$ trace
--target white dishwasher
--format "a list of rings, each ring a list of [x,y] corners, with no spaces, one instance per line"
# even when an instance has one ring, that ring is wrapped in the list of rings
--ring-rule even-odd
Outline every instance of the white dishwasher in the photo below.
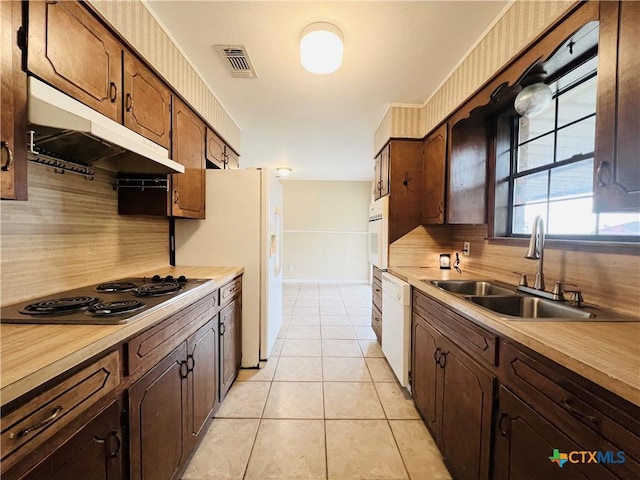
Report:
[[[386,272],[382,274],[382,351],[400,383],[404,388],[409,386],[408,378],[410,367],[411,333],[411,288],[409,284]]]

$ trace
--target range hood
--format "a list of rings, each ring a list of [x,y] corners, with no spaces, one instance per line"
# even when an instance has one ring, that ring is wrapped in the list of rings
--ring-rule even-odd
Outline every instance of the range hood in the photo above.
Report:
[[[28,116],[29,128],[34,131],[33,140],[37,152],[54,158],[73,159],[79,163],[122,173],[157,174],[184,173],[185,167],[169,158],[168,150],[162,147],[35,78],[28,77]]]

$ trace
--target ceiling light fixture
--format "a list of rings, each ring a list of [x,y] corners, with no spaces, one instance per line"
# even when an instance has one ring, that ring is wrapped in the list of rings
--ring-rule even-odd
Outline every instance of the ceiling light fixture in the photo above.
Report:
[[[309,25],[303,29],[300,38],[300,59],[302,64],[305,69],[312,73],[319,74],[329,74],[338,70],[341,66],[343,53],[343,39],[341,31],[334,25],[326,22],[317,22]]]
[[[288,167],[278,167],[276,170],[276,171],[280,177],[285,177],[289,176],[292,171],[292,169]]]
[[[517,96],[514,102],[514,109],[521,115],[527,117],[533,117],[543,112],[550,104],[553,97],[551,88],[546,84],[542,82],[538,82],[525,86]]]

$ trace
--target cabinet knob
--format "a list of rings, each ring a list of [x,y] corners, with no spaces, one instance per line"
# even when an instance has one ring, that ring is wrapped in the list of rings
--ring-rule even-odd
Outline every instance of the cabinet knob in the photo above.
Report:
[[[7,141],[0,142],[0,147],[2,150],[2,160],[1,171],[8,171],[13,163],[14,159],[13,153]]]

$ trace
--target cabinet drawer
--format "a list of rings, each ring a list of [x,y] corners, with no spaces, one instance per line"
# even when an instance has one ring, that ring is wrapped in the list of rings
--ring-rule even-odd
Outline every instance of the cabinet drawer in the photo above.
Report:
[[[554,424],[585,450],[615,451],[620,450],[625,452],[626,460],[623,464],[612,464],[608,467],[622,478],[638,478],[632,473],[640,471],[640,408],[629,403],[600,388],[561,366],[539,355],[505,341],[501,349],[501,361],[500,374],[502,382],[519,395],[537,411]]]
[[[382,270],[374,266],[373,269],[373,278],[376,279],[381,282],[382,276]]]
[[[2,416],[1,450],[2,454],[2,472],[17,461],[32,452],[58,432],[63,427],[79,416],[95,402],[113,390],[120,382],[120,357],[118,351],[114,351],[80,371],[64,379],[8,414]]]
[[[216,314],[217,291],[191,305],[177,314],[171,316],[157,325],[140,334],[128,342],[128,370],[130,375],[135,372],[148,370],[177,347],[181,343]]]
[[[431,299],[421,292],[414,288],[412,308],[414,312],[426,320],[441,332],[460,346],[469,354],[476,358],[482,359],[492,365],[497,365],[497,336],[477,325],[462,316],[455,313],[436,301]]]
[[[223,307],[229,303],[235,296],[241,292],[242,288],[242,280],[240,276],[232,281],[226,284],[220,288],[220,306]]]
[[[382,311],[382,289],[381,280],[374,278],[372,284],[372,299],[373,303],[379,311]]]
[[[377,309],[375,305],[372,308],[372,323],[371,325],[378,339],[378,342],[381,342],[382,336],[382,317],[381,312]]]

